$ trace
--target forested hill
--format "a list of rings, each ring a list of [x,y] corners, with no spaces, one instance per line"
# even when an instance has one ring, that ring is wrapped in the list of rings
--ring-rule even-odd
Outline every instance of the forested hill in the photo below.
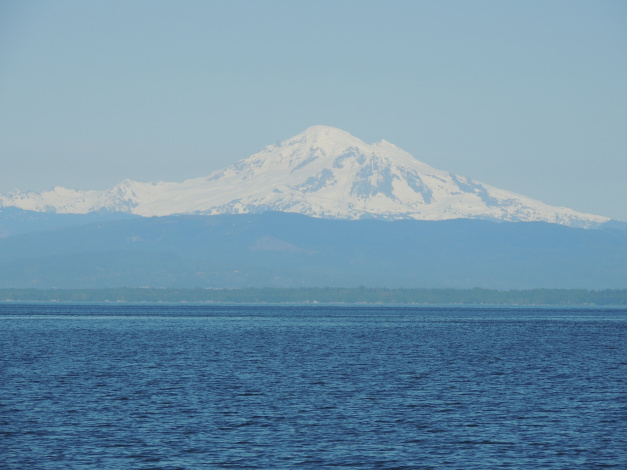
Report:
[[[579,229],[541,222],[499,223],[493,221],[464,219],[436,221],[404,220],[330,220],[276,212],[235,215],[108,218],[87,215],[76,218],[48,219],[27,211],[0,214],[0,288],[21,288],[96,289],[129,287],[172,288],[289,288],[320,287],[353,288],[357,287],[471,289],[477,287],[502,291],[516,289],[627,289],[627,232],[619,228]]]

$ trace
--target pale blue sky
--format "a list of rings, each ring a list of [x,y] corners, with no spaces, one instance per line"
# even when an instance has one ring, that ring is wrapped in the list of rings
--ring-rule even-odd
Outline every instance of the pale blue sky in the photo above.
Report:
[[[627,220],[627,2],[622,0],[568,1],[248,1],[4,1],[0,2],[0,192],[50,189],[57,184],[78,189],[105,189],[127,178],[143,181],[180,180],[209,174],[314,124],[337,126],[370,143],[385,138],[430,165],[557,205]]]

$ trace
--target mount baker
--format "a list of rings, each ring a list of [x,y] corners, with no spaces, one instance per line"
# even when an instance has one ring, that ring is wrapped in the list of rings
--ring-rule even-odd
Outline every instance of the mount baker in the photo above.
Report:
[[[436,169],[416,159],[403,150],[384,140],[370,145],[342,130],[325,126],[314,126],[297,135],[278,144],[269,146],[257,153],[209,176],[178,182],[145,183],[127,180],[108,190],[77,191],[57,186],[52,191],[34,192],[17,192],[0,196],[0,207],[15,207],[30,211],[64,213],[123,212],[146,216],[162,216],[178,214],[212,215],[234,213],[257,213],[269,211],[293,212],[320,218],[357,219],[363,218],[437,220],[465,218],[507,221],[542,221],[575,227],[592,228],[608,221],[605,217],[582,213],[567,208],[551,206],[530,198],[490,186],[449,172]]]

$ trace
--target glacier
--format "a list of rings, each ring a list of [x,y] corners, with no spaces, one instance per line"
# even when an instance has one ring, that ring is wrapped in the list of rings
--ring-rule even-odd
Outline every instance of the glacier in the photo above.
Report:
[[[369,145],[345,131],[327,126],[314,126],[293,137],[267,147],[247,158],[205,177],[189,179],[182,182],[155,182],[149,183],[127,180],[108,190],[77,191],[58,186],[48,192],[16,192],[0,196],[0,207],[16,207],[24,210],[70,214],[86,214],[96,212],[120,212],[148,217],[187,214],[205,215],[259,213],[270,211],[298,213],[318,218],[355,219],[371,218],[388,220],[409,219],[423,220],[478,219],[519,222],[539,221],[584,228],[595,228],[610,220],[606,217],[578,212],[568,208],[552,206],[525,196],[490,186],[471,179],[429,166],[398,147],[384,140]]]

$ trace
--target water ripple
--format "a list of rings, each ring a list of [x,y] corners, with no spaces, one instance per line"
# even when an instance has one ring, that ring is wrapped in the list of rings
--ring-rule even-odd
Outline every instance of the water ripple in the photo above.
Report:
[[[522,309],[347,307],[198,306],[0,305],[0,467],[10,469],[121,468],[384,468],[443,469],[528,468],[627,468],[627,312],[604,309]]]

